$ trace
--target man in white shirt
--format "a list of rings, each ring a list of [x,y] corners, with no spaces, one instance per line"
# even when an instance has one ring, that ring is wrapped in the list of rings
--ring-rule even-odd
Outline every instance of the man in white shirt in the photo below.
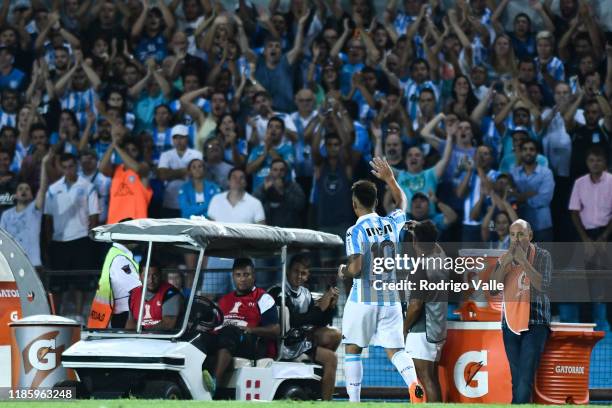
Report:
[[[239,168],[233,168],[229,174],[229,190],[218,194],[213,197],[209,206],[208,216],[211,220],[230,223],[252,223],[265,224],[265,212],[261,202],[246,191],[247,181],[245,172]],[[207,269],[212,270],[217,269],[217,272],[205,274],[202,291],[207,296],[213,298],[217,295],[222,295],[230,292],[234,289],[232,277],[230,270],[234,261],[231,258],[208,258]],[[227,270],[220,273],[219,269]]]
[[[197,159],[202,160],[202,153],[194,149],[188,148],[188,140],[189,130],[187,126],[183,125],[177,125],[172,128],[171,132],[174,149],[166,151],[161,154],[158,167],[160,179],[166,182],[166,186],[163,199],[162,218],[178,218],[181,216],[180,207],[178,200],[178,194],[187,177],[187,169],[188,165],[192,160]]]
[[[254,223],[265,224],[265,215],[262,203],[256,198],[246,192],[247,181],[245,172],[239,168],[235,168],[230,171],[228,178],[229,180],[229,190],[218,194],[213,197],[210,204],[208,213],[209,218],[215,221],[233,223]]]
[[[251,118],[246,127],[246,138],[249,144],[255,146],[263,143],[267,129],[269,120],[275,116],[283,119],[285,126],[285,136],[289,141],[294,142],[297,140],[297,130],[295,124],[290,115],[285,114],[273,111],[271,106],[272,102],[271,96],[265,91],[259,91],[253,97],[253,107],[257,115]]]
[[[99,207],[98,196],[94,186],[83,177],[78,176],[77,169],[77,160],[75,156],[66,153],[61,155],[60,160],[63,177],[49,187],[44,205],[45,225],[48,238],[51,269],[65,271],[80,271],[100,267],[95,262],[93,242],[88,238],[89,229],[94,227],[98,224]],[[81,317],[83,302],[83,291],[95,289],[95,280],[85,275],[59,279],[51,286],[51,291],[62,292],[65,296],[67,287],[75,290],[75,305],[76,317]],[[65,306],[66,302],[62,301],[61,305]]]
[[[99,224],[105,224],[107,219],[110,193],[111,179],[98,170],[98,157],[96,151],[92,149],[85,149],[80,154],[80,168],[79,175],[86,179],[93,184],[97,192],[100,208],[100,213],[98,219]]]

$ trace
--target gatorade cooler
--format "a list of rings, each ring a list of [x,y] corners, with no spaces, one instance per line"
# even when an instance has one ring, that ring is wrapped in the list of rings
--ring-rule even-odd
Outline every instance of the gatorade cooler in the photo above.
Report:
[[[80,339],[80,324],[74,321],[63,317],[51,315],[35,315],[10,323],[12,346],[11,350],[12,370],[12,389],[21,388],[33,389],[53,387],[57,383],[64,380],[76,380],[74,371],[61,366],[61,356],[63,352]]]
[[[11,371],[7,368],[12,366],[11,359],[11,332],[9,324],[23,317],[39,314],[47,314],[51,313],[44,288],[34,268],[22,248],[7,232],[0,228],[0,368],[0,389],[8,389],[12,384]]]
[[[460,315],[460,319],[464,321],[500,321],[503,297],[501,293],[494,296],[490,295],[488,291],[470,289],[472,290],[468,293],[469,297],[454,313]],[[458,256],[465,257],[482,257],[486,266],[484,270],[473,270],[465,272],[465,281],[471,284],[471,280],[479,280],[487,283],[496,265],[498,258],[506,252],[506,250],[490,249],[461,249]]]
[[[439,367],[439,376],[442,392],[443,402],[478,403],[511,403],[511,382],[510,371],[504,348],[500,322],[455,322],[449,321],[446,341],[442,351]]]
[[[542,404],[589,404],[589,375],[591,352],[596,343],[604,337],[604,332],[594,331],[595,324],[552,323],[551,332],[541,359],[534,386],[534,402]]]

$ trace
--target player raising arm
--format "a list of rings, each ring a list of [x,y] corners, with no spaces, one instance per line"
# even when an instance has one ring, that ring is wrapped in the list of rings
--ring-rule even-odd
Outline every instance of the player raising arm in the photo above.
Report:
[[[351,402],[359,402],[363,371],[361,356],[362,349],[372,344],[384,347],[388,357],[402,376],[409,387],[416,382],[417,377],[412,360],[404,350],[403,323],[402,311],[398,295],[395,291],[381,290],[376,284],[378,280],[395,280],[395,270],[381,274],[373,274],[372,264],[374,257],[389,255],[393,256],[396,247],[400,241],[400,233],[406,221],[407,199],[394,177],[392,170],[386,160],[377,157],[370,162],[372,173],[378,178],[385,181],[395,201],[400,206],[388,216],[382,217],[374,212],[377,205],[377,190],[375,184],[366,180],[357,181],[352,187],[352,203],[354,211],[358,218],[356,224],[347,230],[346,245],[348,264],[339,266],[340,277],[353,277],[353,285],[344,309],[342,327],[345,356],[344,364],[347,392]]]

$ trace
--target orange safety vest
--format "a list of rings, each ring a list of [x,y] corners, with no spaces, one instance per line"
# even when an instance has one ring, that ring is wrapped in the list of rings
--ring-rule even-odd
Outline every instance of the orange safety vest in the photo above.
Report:
[[[148,206],[153,194],[152,189],[144,186],[139,176],[134,170],[126,168],[124,164],[116,167],[112,180],[107,223],[112,224],[127,218],[138,219],[147,217],[147,212]]]
[[[520,334],[523,331],[527,331],[529,327],[530,307],[530,292],[531,282],[525,270],[519,265],[514,265],[512,262],[510,271],[506,275],[504,279],[504,305],[503,303],[504,316],[509,329],[516,334]],[[529,263],[533,265],[536,250],[534,245],[530,243],[528,259]]]

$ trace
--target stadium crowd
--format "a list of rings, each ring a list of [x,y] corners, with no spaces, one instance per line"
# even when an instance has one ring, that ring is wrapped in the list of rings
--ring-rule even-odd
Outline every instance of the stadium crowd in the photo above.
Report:
[[[595,255],[612,236],[612,177],[610,173],[612,117],[612,22],[603,2],[532,0],[389,1],[378,11],[370,0],[292,0],[287,4],[272,0],[265,7],[241,0],[227,4],[213,0],[19,0],[1,2],[0,23],[0,225],[19,241],[35,266],[53,270],[99,269],[105,252],[86,237],[91,227],[130,218],[169,218],[201,215],[217,221],[263,223],[286,227],[309,227],[343,236],[356,219],[351,207],[352,180],[369,177],[369,162],[374,155],[386,157],[408,199],[408,218],[432,220],[441,232],[441,241],[490,242],[494,248],[508,248],[510,224],[520,216],[532,225],[536,242],[584,241]],[[51,289],[59,294],[74,286],[79,291],[95,289],[95,279],[57,279]],[[382,182],[370,176],[379,186],[379,214],[395,208]]]

